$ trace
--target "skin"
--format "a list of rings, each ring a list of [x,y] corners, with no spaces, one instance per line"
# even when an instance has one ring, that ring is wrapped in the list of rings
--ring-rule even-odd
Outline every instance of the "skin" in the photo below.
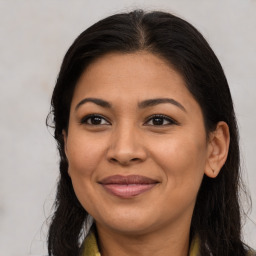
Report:
[[[69,172],[75,192],[79,200],[88,213],[94,217],[99,237],[99,244],[102,255],[175,255],[179,256],[188,254],[189,246],[189,233],[191,220],[196,198],[202,179],[205,174],[213,178],[217,176],[226,159],[229,145],[229,135],[227,125],[223,122],[218,123],[216,131],[210,134],[207,139],[201,108],[186,87],[182,76],[161,58],[147,52],[139,52],[130,54],[114,53],[108,54],[94,61],[84,72],[77,83],[71,105],[68,133],[63,131],[66,155],[69,163]],[[128,198],[121,198],[108,192],[99,182],[110,175],[141,175],[155,180],[159,183],[151,189],[141,194]],[[145,107],[137,106],[143,101],[156,98],[167,98],[175,100],[175,104],[167,102]],[[111,105],[110,109],[91,102],[82,102],[85,98],[95,98],[107,101]],[[102,116],[97,119],[89,118],[89,114],[97,114]],[[167,116],[168,118],[151,118],[155,114]]]

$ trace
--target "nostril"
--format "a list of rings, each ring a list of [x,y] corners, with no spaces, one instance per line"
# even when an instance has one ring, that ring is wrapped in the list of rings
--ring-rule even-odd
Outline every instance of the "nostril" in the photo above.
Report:
[[[114,158],[110,158],[110,162],[115,163],[119,163],[123,165],[129,165],[129,163],[136,162],[140,161],[140,158],[123,159]]]
[[[110,161],[113,162],[118,162],[118,160],[114,158],[111,158]]]

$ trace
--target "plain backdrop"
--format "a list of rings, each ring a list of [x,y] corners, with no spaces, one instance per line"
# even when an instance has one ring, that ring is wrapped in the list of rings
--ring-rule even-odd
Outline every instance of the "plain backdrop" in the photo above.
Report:
[[[250,0],[147,0],[104,0],[65,1],[61,0],[26,0],[20,1],[8,0],[0,2],[0,136],[0,256],[47,255],[46,244],[47,221],[55,195],[56,182],[58,175],[58,158],[55,142],[45,125],[45,119],[50,107],[50,99],[63,56],[75,38],[86,28],[105,16],[122,11],[128,11],[136,8],[153,9],[169,11],[189,21],[206,37],[222,64],[228,80],[233,97],[241,135],[242,163],[244,178],[250,190],[253,204],[252,210],[246,219],[246,224],[243,232],[246,243],[256,248],[256,155],[256,137],[255,133],[256,119],[256,0]]]

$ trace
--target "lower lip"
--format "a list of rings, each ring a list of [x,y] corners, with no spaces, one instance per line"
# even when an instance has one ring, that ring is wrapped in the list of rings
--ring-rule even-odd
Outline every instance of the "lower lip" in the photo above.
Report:
[[[128,184],[130,185],[124,184],[125,185],[119,184],[102,184],[105,189],[112,194],[119,197],[124,198],[131,198],[135,196],[137,196],[143,193],[152,189],[156,184],[156,183],[152,184]]]

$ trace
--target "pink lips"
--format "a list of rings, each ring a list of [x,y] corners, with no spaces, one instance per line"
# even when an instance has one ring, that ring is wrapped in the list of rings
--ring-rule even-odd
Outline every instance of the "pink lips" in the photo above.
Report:
[[[123,198],[130,198],[141,194],[151,189],[157,184],[158,184],[158,181],[151,179],[147,177],[136,175],[123,176],[119,175],[113,175],[115,176],[110,176],[100,181],[100,183],[107,191],[116,196]]]

